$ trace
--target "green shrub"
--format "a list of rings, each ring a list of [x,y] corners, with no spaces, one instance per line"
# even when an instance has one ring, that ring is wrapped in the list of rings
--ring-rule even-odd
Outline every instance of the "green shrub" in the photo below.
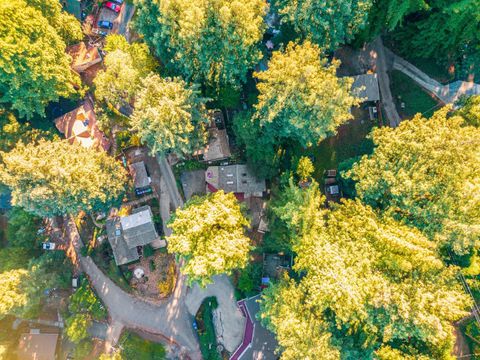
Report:
[[[152,258],[149,262],[149,267],[151,272],[155,271],[156,267],[155,263],[153,259]]]
[[[143,247],[143,254],[145,258],[153,256],[154,252],[154,251],[153,247],[149,244],[148,244]]]
[[[166,355],[165,349],[163,345],[145,340],[133,333],[127,331],[123,333],[119,343],[122,349],[121,354],[123,360],[161,360],[165,359]]]

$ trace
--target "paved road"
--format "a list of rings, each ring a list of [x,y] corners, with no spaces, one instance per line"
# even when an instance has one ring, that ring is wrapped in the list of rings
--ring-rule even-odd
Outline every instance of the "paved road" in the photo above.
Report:
[[[375,39],[376,40],[372,43],[372,47],[376,54],[376,71],[378,76],[382,105],[386,116],[390,123],[390,127],[396,127],[401,123],[401,119],[396,109],[391,92],[390,87],[390,82],[389,77],[387,71],[388,70],[386,60],[385,52],[382,40],[380,36]]]
[[[223,335],[232,345],[236,341],[241,342],[242,319],[236,316],[235,311],[239,312],[235,305],[234,290],[227,276],[219,276],[214,279],[214,283],[204,290],[196,288],[191,292],[187,286],[186,278],[180,274],[173,294],[167,299],[157,304],[150,303],[129,294],[122,290],[99,269],[90,257],[82,257],[80,249],[84,246],[72,217],[65,216],[64,221],[66,232],[75,248],[79,262],[95,290],[105,305],[111,318],[109,327],[107,331],[107,350],[110,345],[115,345],[124,327],[137,329],[161,336],[169,346],[170,358],[200,360],[201,356],[197,338],[192,327],[193,316],[197,311],[203,299],[210,296],[216,296],[219,304],[219,309],[225,309],[224,317],[228,317],[228,326],[223,329]],[[183,205],[183,201],[179,193],[170,167],[164,158],[159,158],[159,163],[168,193],[175,199],[174,203],[176,207]],[[183,266],[181,261],[179,267]]]
[[[183,207],[183,200],[178,190],[175,178],[173,174],[172,170],[165,157],[157,154],[156,157],[159,164],[162,176],[165,181],[167,190],[170,197],[170,200],[174,207],[174,208]]]

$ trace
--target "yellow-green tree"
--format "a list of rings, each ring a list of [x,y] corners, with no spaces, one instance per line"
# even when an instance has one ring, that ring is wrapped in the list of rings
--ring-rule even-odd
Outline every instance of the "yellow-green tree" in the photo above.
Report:
[[[189,86],[182,80],[178,78],[162,78],[155,74],[151,74],[142,81],[142,88],[135,100],[135,109],[131,117],[131,127],[149,147],[153,153],[165,153],[172,151],[181,156],[190,154],[204,145],[206,140],[206,125],[209,121],[205,105],[206,99],[201,97],[197,86]]]
[[[347,201],[330,210],[322,209],[323,198],[319,195],[317,186],[314,182],[310,188],[301,192],[307,192],[309,201],[297,208],[297,214],[291,218],[291,225],[295,230],[293,237],[293,249],[296,255],[294,270],[302,275],[299,281],[287,278],[270,287],[264,294],[261,306],[261,315],[265,324],[276,333],[282,352],[282,359],[308,358],[313,353],[312,358],[340,359],[345,358],[363,359],[376,358],[378,352],[385,355],[391,347],[404,358],[409,357],[431,359],[448,358],[453,348],[454,340],[452,322],[464,316],[470,300],[456,279],[457,268],[445,266],[439,257],[437,247],[417,230],[402,224],[388,217],[381,216],[358,201]]]
[[[65,20],[68,16],[58,11],[59,4],[53,5],[54,0],[42,2],[38,0],[31,3],[24,0],[0,0],[0,103],[6,104],[10,108],[18,113],[20,117],[30,117],[36,113],[44,117],[46,105],[52,101],[56,101],[61,97],[68,97],[76,93],[74,85],[81,81],[70,69],[70,58],[65,52],[66,47],[65,38],[73,40],[78,37],[77,29],[69,24],[56,27],[52,22]],[[57,14],[64,20],[59,20],[58,16],[47,18],[51,14]]]
[[[0,274],[0,318],[8,314],[18,314],[19,310],[28,303],[28,297],[26,293],[22,291],[21,287],[22,283],[28,275],[28,271],[24,269],[15,269],[7,271]]]
[[[71,213],[76,213],[81,210],[89,211],[96,210],[106,210],[124,195],[126,180],[126,172],[120,163],[103,152],[85,148],[78,145],[72,145],[65,141],[49,141],[41,140],[36,144],[20,144],[8,153],[0,152],[3,163],[0,167],[0,181],[9,187],[12,191],[12,203],[40,216],[50,216]]]
[[[339,64],[336,60],[330,65],[321,55],[321,51],[319,47],[307,41],[300,45],[290,43],[284,51],[277,51],[273,53],[268,65],[268,70],[253,74],[260,81],[257,85],[259,95],[254,118],[259,120],[265,136],[281,139],[293,140],[305,147],[318,143],[328,136],[335,134],[337,127],[352,118],[350,111],[351,107],[359,103],[350,93],[352,80],[347,78],[337,78],[336,73]]]
[[[135,20],[135,27],[143,36],[146,42],[154,49],[167,68],[189,80],[204,82],[214,85],[237,85],[239,81],[244,81],[248,69],[253,67],[261,58],[259,47],[265,27],[263,19],[266,14],[267,5],[265,0],[209,0],[201,1],[179,0],[164,1],[154,0],[136,0],[137,14]]]
[[[114,107],[118,110],[122,106],[130,105],[133,101],[134,96],[138,90],[141,82],[141,74],[139,70],[134,64],[134,60],[130,54],[121,50],[114,50],[106,55],[104,62],[105,70],[101,70],[94,79],[95,91],[95,95],[96,99]]]
[[[305,156],[302,156],[299,160],[297,167],[296,172],[299,177],[301,181],[307,181],[313,173],[315,169],[312,162],[310,158]]]
[[[480,94],[475,96],[471,96],[465,100],[461,103],[462,107],[458,110],[458,114],[464,118],[466,123],[473,126],[480,127]]]
[[[216,274],[229,273],[234,269],[243,268],[247,265],[249,251],[251,247],[249,238],[245,234],[245,230],[249,226],[249,222],[242,213],[241,207],[232,193],[226,194],[222,190],[205,197],[193,197],[182,210],[178,208],[169,226],[174,233],[168,238],[169,246],[169,252],[176,253],[186,261],[181,270],[183,274],[187,275],[190,283],[197,282],[203,287],[211,282],[211,277]]]
[[[402,122],[398,128],[380,128],[373,131],[372,136],[375,147],[373,154],[363,157],[347,175],[357,182],[356,189],[359,197],[369,205],[383,210],[396,218],[420,229],[431,238],[448,245],[456,254],[465,255],[478,246],[480,215],[480,129],[467,125],[461,116],[448,116],[449,107],[438,111],[428,120],[419,115],[410,121]]]
[[[275,0],[271,2],[278,9],[283,21],[291,23],[297,31],[301,33],[303,38],[309,38],[323,48],[332,51],[336,49],[339,45],[351,40],[358,31],[364,28],[367,22],[369,11],[372,4],[372,0],[328,0],[324,1],[300,0],[293,1],[289,0]]]

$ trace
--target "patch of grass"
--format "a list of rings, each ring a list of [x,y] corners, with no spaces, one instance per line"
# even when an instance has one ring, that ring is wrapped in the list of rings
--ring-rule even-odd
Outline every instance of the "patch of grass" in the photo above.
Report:
[[[204,360],[221,360],[221,356],[217,351],[217,344],[214,325],[213,320],[212,312],[218,305],[217,301],[215,297],[209,297],[204,300],[197,313],[195,319],[197,323],[198,328],[197,332],[198,332],[201,353]]]
[[[340,163],[350,158],[361,155],[370,153],[373,148],[372,141],[366,138],[375,124],[369,120],[367,115],[360,109],[355,109],[354,113],[355,119],[339,127],[336,135],[328,138],[316,145],[306,149],[296,146],[292,152],[292,157],[298,158],[301,156],[309,156],[313,161],[315,169],[314,178],[322,184],[324,171],[330,169],[336,169]]]
[[[391,83],[391,89],[393,97],[396,102],[397,108],[402,118],[412,118],[415,114],[420,113],[429,118],[439,107],[439,102],[432,96],[426,92],[409,77],[399,71],[395,70],[390,73]],[[404,110],[401,106],[402,101],[405,105]]]
[[[119,344],[122,350],[121,355],[122,359],[127,360],[163,360],[166,356],[166,352],[164,347],[162,344],[156,343],[146,340],[135,334],[131,332],[127,331],[122,334]]]

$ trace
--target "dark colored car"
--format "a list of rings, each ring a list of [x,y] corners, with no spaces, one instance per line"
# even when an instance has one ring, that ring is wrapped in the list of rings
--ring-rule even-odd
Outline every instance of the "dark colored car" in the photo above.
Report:
[[[119,13],[121,9],[121,5],[118,4],[111,1],[107,1],[109,2],[104,3],[104,6],[109,9],[117,13]]]
[[[108,29],[112,29],[113,27],[113,23],[109,21],[103,20],[102,20],[98,22],[98,27],[101,28]]]

